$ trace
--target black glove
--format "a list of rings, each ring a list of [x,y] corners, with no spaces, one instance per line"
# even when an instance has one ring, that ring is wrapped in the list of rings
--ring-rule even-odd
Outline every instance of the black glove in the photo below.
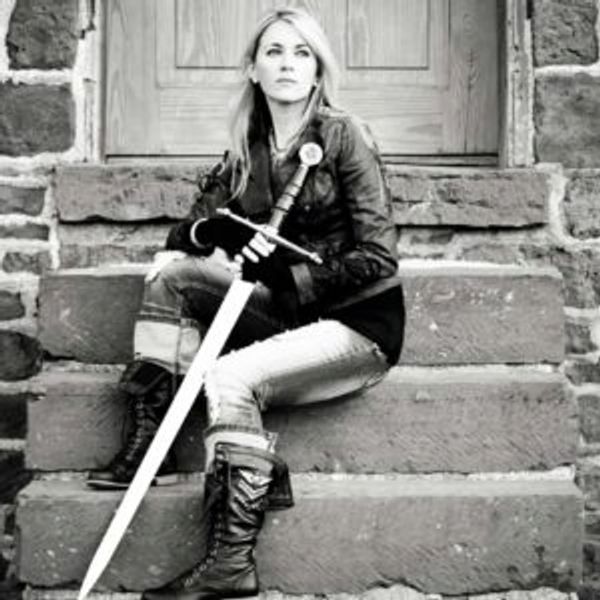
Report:
[[[247,281],[252,282],[260,281],[272,290],[294,289],[295,285],[291,271],[278,252],[276,251],[267,257],[260,257],[259,262],[254,262],[245,257],[242,267],[242,278]]]
[[[277,249],[267,257],[261,257],[257,263],[245,257],[242,267],[242,279],[252,282],[260,281],[272,291],[273,299],[282,319],[291,325],[296,324],[298,320],[299,299],[294,278],[291,270]]]
[[[195,221],[185,221],[174,226],[169,233],[165,249],[172,250],[181,250],[191,254],[208,255],[212,253],[217,245],[222,248],[232,257],[249,241],[254,234],[252,230],[239,224],[228,218],[216,216],[208,219]]]

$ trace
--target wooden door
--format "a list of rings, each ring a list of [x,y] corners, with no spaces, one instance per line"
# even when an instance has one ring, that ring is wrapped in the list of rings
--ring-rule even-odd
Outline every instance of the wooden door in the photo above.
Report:
[[[497,153],[498,143],[498,33],[497,0],[309,0],[292,2],[283,0],[107,0],[106,156],[174,155],[178,156],[219,154],[227,145],[226,124],[227,106],[239,80],[238,62],[249,34],[262,13],[273,6],[292,5],[303,6],[319,16],[342,67],[340,103],[369,122],[385,155],[464,155]]]

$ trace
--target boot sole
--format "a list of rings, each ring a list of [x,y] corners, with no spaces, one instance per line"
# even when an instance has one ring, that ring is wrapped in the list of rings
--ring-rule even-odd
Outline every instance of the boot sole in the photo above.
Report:
[[[96,479],[86,479],[86,485],[94,489],[103,490],[123,490],[129,488],[131,482],[119,482]],[[179,482],[179,474],[169,474],[155,477],[150,485],[158,487],[174,485]]]

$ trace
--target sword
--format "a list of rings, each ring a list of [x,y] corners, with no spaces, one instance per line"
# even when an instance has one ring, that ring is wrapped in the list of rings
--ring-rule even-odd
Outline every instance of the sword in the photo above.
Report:
[[[183,423],[201,389],[206,372],[215,363],[246,304],[256,284],[235,279],[228,290],[186,374],[135,475],[123,497],[93,557],[78,593],[77,600],[84,600],[88,595],[108,565]],[[322,157],[322,150],[317,144],[309,143],[302,146],[299,153],[301,163],[275,205],[269,224],[273,229],[278,230],[300,191],[310,167],[319,163]],[[278,243],[276,239],[271,238],[274,243]]]

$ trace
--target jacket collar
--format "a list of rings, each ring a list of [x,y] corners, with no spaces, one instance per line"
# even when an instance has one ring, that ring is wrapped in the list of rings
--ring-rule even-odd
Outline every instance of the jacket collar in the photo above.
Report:
[[[250,147],[250,153],[252,157],[252,165],[246,190],[239,200],[240,205],[245,213],[259,218],[264,215],[267,219],[275,202],[273,197],[274,189],[271,173],[271,163],[267,132],[262,132],[252,140]],[[318,111],[307,125],[302,133],[292,147],[282,166],[281,173],[289,179],[297,168],[300,162],[298,154],[302,145],[310,142],[317,143],[325,151],[321,129],[323,119]]]

